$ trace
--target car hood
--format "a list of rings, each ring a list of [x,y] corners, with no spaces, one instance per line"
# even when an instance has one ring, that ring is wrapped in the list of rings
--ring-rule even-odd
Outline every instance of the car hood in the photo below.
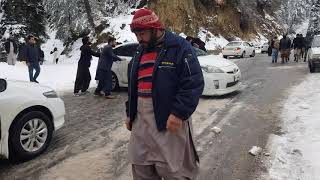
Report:
[[[198,59],[201,66],[213,66],[219,68],[227,67],[232,66],[237,66],[234,63],[227,59],[214,55],[209,55],[205,56],[199,56]]]
[[[312,50],[312,54],[320,54],[320,47],[315,47],[310,50]]]
[[[53,89],[47,86],[41,85],[36,83],[26,82],[28,81],[12,80],[7,80],[8,87],[17,88],[21,89],[21,91],[30,91],[28,90],[32,91],[45,92],[52,91]]]

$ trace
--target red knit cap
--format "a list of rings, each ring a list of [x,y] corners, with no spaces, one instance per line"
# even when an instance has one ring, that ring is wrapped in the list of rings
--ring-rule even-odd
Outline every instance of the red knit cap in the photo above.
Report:
[[[130,25],[131,29],[133,32],[138,30],[151,29],[164,29],[164,27],[160,21],[158,16],[151,10],[144,8],[142,8],[135,12],[132,22]]]

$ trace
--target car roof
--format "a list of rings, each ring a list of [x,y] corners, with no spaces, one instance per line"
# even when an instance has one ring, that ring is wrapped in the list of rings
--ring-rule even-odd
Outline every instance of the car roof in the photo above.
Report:
[[[124,46],[134,45],[138,45],[138,43],[136,42],[132,42],[128,43],[124,43],[119,45],[114,48],[116,48]]]

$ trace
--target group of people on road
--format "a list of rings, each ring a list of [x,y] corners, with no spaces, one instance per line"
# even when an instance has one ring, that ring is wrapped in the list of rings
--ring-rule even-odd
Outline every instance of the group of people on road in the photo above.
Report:
[[[114,61],[121,61],[122,59],[115,55],[112,48],[116,46],[116,39],[111,36],[108,40],[108,45],[104,46],[100,53],[93,50],[91,46],[92,44],[90,38],[87,36],[82,39],[83,44],[80,49],[81,53],[80,59],[78,62],[78,66],[75,84],[74,89],[74,96],[78,97],[79,96],[84,95],[89,93],[88,89],[91,81],[91,75],[89,69],[91,65],[92,56],[99,57],[99,60],[96,72],[95,80],[98,80],[98,85],[94,93],[95,96],[103,96],[108,99],[112,99],[116,97],[111,95],[112,87],[112,66]]]
[[[308,33],[306,37],[305,36],[304,38],[302,34],[297,34],[293,41],[286,35],[288,34],[284,34],[281,39],[276,37],[272,38],[269,45],[272,49],[272,63],[277,63],[279,54],[280,51],[281,57],[281,63],[285,63],[289,62],[291,53],[291,50],[293,50],[294,58],[294,62],[299,62],[302,58],[305,62],[306,61],[308,49],[311,47],[311,37]]]

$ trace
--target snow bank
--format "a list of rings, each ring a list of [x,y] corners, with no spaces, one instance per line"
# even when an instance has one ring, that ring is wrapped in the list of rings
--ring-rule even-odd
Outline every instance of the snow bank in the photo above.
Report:
[[[320,96],[320,78],[319,74],[312,74],[302,83],[291,90],[288,100],[285,103],[282,115],[283,123],[282,130],[285,134],[281,136],[272,135],[270,141],[270,151],[273,156],[271,159],[269,173],[266,179],[299,179],[318,180],[320,176]]]
[[[214,50],[221,49],[228,44],[229,41],[227,40],[223,37],[221,35],[217,36],[213,35],[212,33],[208,31],[203,28],[200,28],[198,35],[199,38],[206,43],[206,49],[210,50]]]

